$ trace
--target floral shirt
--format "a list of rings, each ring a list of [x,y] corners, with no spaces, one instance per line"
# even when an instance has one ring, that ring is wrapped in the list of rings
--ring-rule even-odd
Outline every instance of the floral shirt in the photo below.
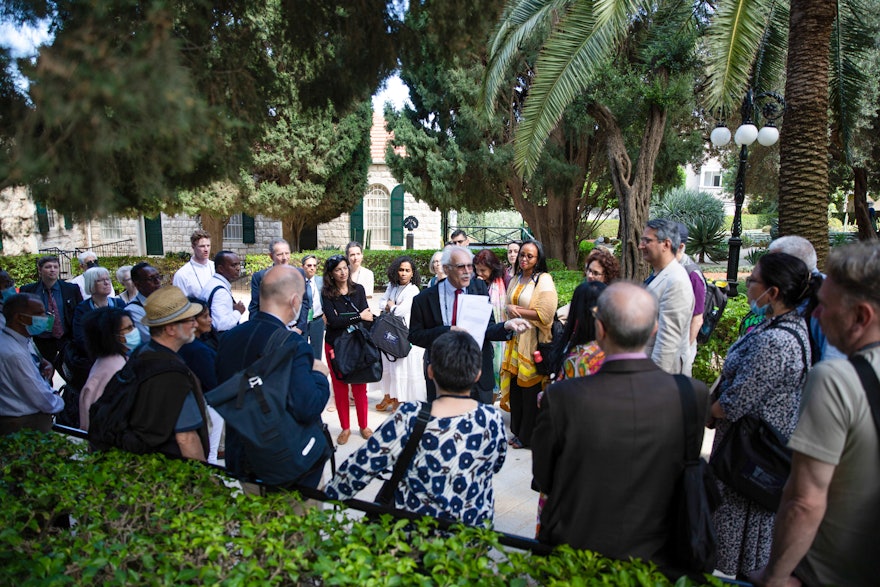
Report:
[[[429,516],[460,521],[470,525],[482,525],[494,517],[493,475],[501,470],[507,450],[506,436],[501,411],[481,403],[475,410],[459,416],[438,418],[431,416],[413,459],[395,492],[395,507]],[[332,499],[348,499],[367,486],[372,479],[384,473],[390,474],[414,427],[421,404],[414,402],[404,404],[388,419],[379,426],[372,437],[343,463],[324,491]]]
[[[563,362],[563,375],[562,379],[568,379],[576,377],[581,377],[594,374],[601,366],[605,357],[604,353],[597,343],[593,341],[589,343],[572,347]]]

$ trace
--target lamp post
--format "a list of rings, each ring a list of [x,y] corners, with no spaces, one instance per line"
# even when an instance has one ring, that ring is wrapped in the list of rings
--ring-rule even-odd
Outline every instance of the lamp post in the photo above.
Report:
[[[748,147],[757,140],[762,146],[771,146],[778,141],[779,132],[774,123],[783,114],[785,107],[784,97],[777,92],[763,92],[756,95],[750,88],[745,95],[741,109],[742,123],[734,134],[734,142],[740,146],[740,151],[734,189],[735,210],[729,242],[727,276],[729,296],[737,295],[737,277],[742,241],[741,237],[742,227],[742,208],[745,196],[745,178],[748,156]],[[721,147],[730,143],[731,131],[720,121],[709,137],[715,147]],[[759,131],[753,120],[758,120],[758,115],[762,116],[766,123]]]

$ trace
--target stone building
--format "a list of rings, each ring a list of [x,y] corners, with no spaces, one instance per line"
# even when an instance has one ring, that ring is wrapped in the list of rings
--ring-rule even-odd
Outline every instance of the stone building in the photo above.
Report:
[[[4,255],[35,253],[43,249],[56,248],[69,251],[101,247],[104,255],[162,255],[172,252],[186,252],[190,250],[189,236],[199,225],[198,217],[161,214],[159,218],[132,218],[110,217],[88,222],[75,222],[33,202],[26,187],[18,187],[0,191],[0,249]],[[385,150],[391,135],[386,131],[383,115],[375,111],[371,133],[372,162],[369,169],[366,194],[353,211],[344,213],[332,221],[303,232],[301,242],[304,249],[320,249],[341,248],[352,239],[363,242],[366,248],[381,250],[406,248],[406,231],[401,224],[408,215],[418,218],[419,226],[413,233],[414,249],[437,248],[442,242],[440,212],[431,210],[426,204],[417,201],[395,180],[385,162]],[[282,234],[280,221],[258,215],[254,217],[239,212],[231,217],[224,231],[224,248],[243,254],[265,253],[269,240]]]

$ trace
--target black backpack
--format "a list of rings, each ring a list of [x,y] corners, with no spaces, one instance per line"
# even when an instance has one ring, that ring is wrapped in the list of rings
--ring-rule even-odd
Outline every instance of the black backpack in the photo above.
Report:
[[[90,408],[89,442],[94,450],[104,451],[114,447],[137,454],[143,454],[155,451],[154,447],[143,441],[130,427],[130,418],[141,384],[155,376],[170,372],[179,372],[192,379],[189,369],[182,363],[169,358],[167,354],[149,350],[142,346],[130,358],[126,365],[115,374],[107,384],[103,394]]]
[[[698,334],[696,339],[698,344],[704,344],[710,339],[711,335],[719,322],[727,303],[728,297],[726,289],[718,286],[715,282],[706,280],[699,268],[695,263],[693,262],[683,265],[689,275],[696,271],[699,273],[706,287],[706,293],[703,311],[703,323]]]

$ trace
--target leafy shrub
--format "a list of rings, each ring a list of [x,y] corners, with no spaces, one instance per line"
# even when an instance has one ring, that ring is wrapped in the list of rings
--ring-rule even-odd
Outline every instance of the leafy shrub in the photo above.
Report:
[[[9,273],[18,286],[33,282],[37,280],[38,274],[36,262],[40,255],[32,254],[27,255],[9,256],[4,256],[0,262],[0,266]]]
[[[739,329],[741,321],[749,311],[748,301],[744,295],[729,298],[724,312],[710,339],[704,345],[699,345],[693,368],[693,376],[709,385],[713,383],[720,373],[729,348],[739,337]]]
[[[660,198],[652,202],[650,212],[651,218],[664,218],[685,224],[690,232],[698,219],[703,219],[711,221],[712,225],[723,229],[724,221],[724,210],[722,202],[708,193],[691,190],[679,186],[668,191]]]
[[[706,261],[706,257],[715,262],[726,259],[728,252],[726,240],[726,233],[723,227],[723,223],[714,217],[697,217],[688,228],[689,233],[685,251],[691,256],[698,259],[701,263]]]
[[[192,585],[498,585],[673,585],[651,565],[635,561],[613,561],[591,552],[561,547],[544,557],[502,546],[496,533],[488,529],[459,527],[449,535],[437,535],[434,521],[426,517],[410,525],[386,515],[375,521],[355,521],[330,509],[309,508],[302,516],[293,511],[293,494],[275,493],[262,497],[247,496],[226,486],[214,471],[194,461],[170,460],[158,455],[135,455],[121,452],[89,453],[83,444],[59,435],[28,431],[0,439],[0,574],[9,585],[102,585],[157,584]],[[684,577],[676,585],[694,585]],[[719,585],[719,579],[709,577],[710,584]]]

